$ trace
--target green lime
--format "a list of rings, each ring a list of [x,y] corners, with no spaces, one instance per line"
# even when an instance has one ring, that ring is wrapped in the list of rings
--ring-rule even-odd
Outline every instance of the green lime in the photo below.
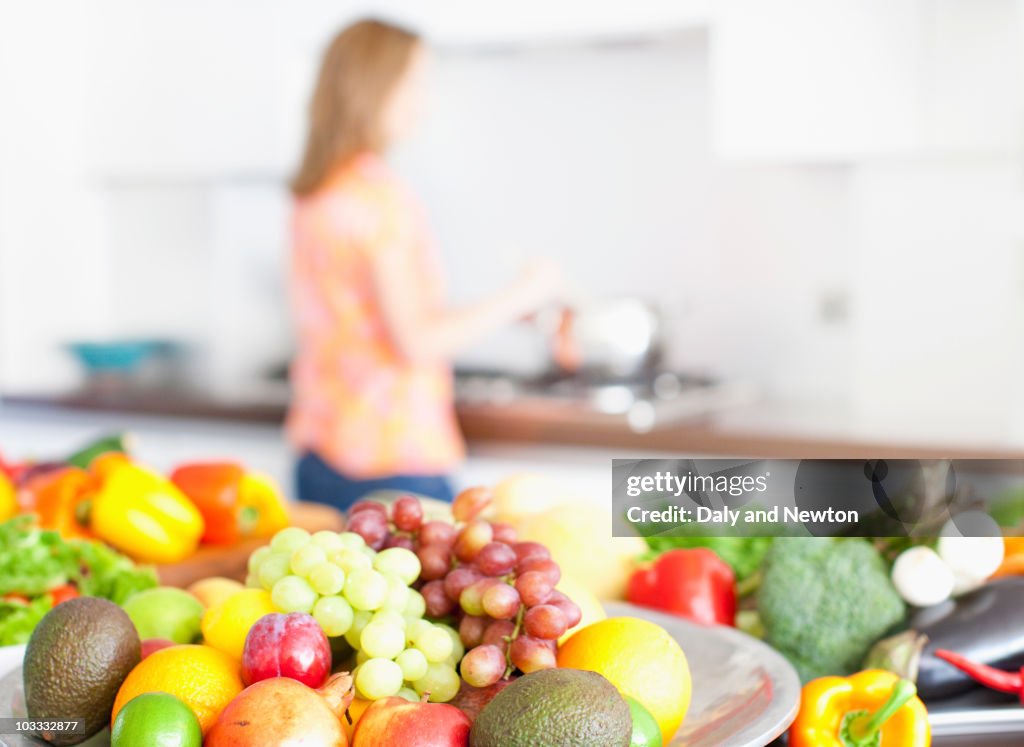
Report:
[[[135,625],[141,640],[156,638],[167,639],[179,644],[189,644],[198,638],[205,609],[202,603],[193,595],[181,589],[170,587],[158,587],[134,593],[122,606]]]
[[[628,695],[625,699],[630,709],[633,726],[630,747],[662,747],[662,739],[660,727],[648,710],[639,702]]]
[[[111,731],[111,747],[202,747],[202,733],[198,720],[190,707],[173,695],[163,692],[142,693],[131,700],[118,712]]]

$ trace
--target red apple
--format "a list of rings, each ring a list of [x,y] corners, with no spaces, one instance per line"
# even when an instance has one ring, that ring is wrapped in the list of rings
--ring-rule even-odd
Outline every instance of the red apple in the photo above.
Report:
[[[144,659],[151,654],[159,650],[176,645],[174,642],[166,639],[159,638],[145,639],[141,643],[141,658]]]
[[[287,614],[274,613],[263,616],[255,623],[248,633],[244,647],[241,671],[242,679],[246,685],[274,677],[289,677],[313,688],[319,688],[328,677],[331,667],[331,655],[330,646],[324,631],[311,615],[304,613],[293,613]]]
[[[459,709],[445,703],[411,702],[399,697],[390,697],[377,701],[367,708],[357,723],[353,736],[352,747],[393,747],[397,745],[408,745],[418,747],[467,747],[471,725],[469,718]]]

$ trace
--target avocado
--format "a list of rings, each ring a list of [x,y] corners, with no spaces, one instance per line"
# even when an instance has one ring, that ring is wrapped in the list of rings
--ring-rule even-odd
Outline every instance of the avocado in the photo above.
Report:
[[[538,747],[629,747],[632,734],[632,719],[629,706],[611,683],[599,674],[589,671],[566,669],[547,669],[524,675],[495,696],[474,721],[470,736],[470,747]]]
[[[23,666],[23,679],[28,720],[61,720],[80,719],[84,722],[75,733],[59,732],[43,733],[43,738],[57,746],[78,744],[101,730],[108,724],[116,695],[123,681],[141,659],[141,644],[134,625],[126,613],[114,603],[98,598],[80,597],[55,606],[37,625],[27,645]]]

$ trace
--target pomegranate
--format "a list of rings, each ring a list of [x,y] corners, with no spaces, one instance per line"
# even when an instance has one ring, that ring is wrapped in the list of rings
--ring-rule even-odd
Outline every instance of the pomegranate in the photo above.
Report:
[[[278,677],[262,680],[246,688],[228,704],[204,740],[204,747],[268,747],[272,745],[299,744],[310,747],[349,747],[341,721],[344,713],[353,698],[353,679],[349,673],[340,673],[332,676],[320,689],[312,689],[292,678]]]

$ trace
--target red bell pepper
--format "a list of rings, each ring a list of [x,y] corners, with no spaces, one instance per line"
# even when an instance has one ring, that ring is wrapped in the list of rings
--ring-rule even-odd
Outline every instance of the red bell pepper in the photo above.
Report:
[[[278,530],[288,525],[288,516],[284,501],[270,481],[260,475],[248,472],[239,464],[228,462],[201,462],[182,465],[172,472],[170,479],[193,503],[203,517],[205,524],[202,542],[220,545],[230,545],[247,538],[272,536]]]
[[[672,549],[661,555],[651,564],[636,571],[630,579],[627,589],[627,599],[632,603],[666,611],[702,624],[734,625],[736,610],[736,587],[733,569],[708,548]]]
[[[48,593],[51,599],[52,606],[56,606],[66,601],[76,598],[80,596],[77,588],[72,584],[64,584],[50,590]]]
[[[32,464],[26,461],[16,462],[7,461],[1,453],[0,456],[0,473],[16,484],[20,482],[23,476],[31,470]]]

